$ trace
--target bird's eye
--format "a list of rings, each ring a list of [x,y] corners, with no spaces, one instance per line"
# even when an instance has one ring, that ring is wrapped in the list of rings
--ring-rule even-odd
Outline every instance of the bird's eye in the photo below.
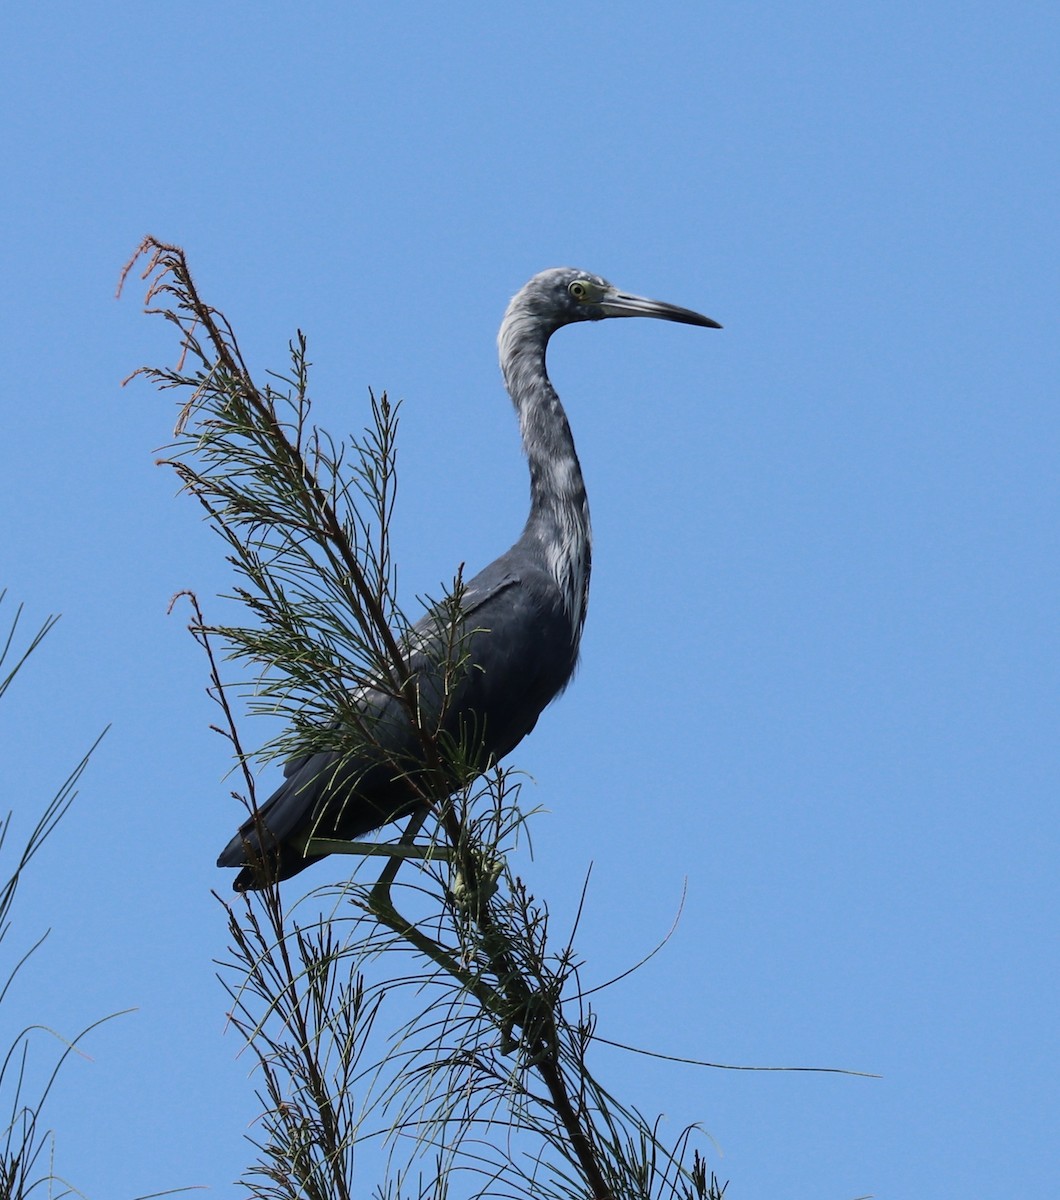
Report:
[[[569,294],[575,299],[580,301],[585,300],[588,296],[588,288],[584,282],[576,280],[569,285]]]

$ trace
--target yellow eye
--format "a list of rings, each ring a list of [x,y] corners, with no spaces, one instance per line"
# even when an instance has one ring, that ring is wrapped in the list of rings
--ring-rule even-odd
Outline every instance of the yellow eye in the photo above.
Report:
[[[582,281],[576,280],[570,284],[568,290],[570,295],[575,299],[581,301],[586,300],[589,294],[587,285]]]

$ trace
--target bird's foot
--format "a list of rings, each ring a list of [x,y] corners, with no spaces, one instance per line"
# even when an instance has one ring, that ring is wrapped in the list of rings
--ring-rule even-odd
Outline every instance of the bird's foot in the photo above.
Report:
[[[491,858],[476,850],[470,850],[462,856],[463,861],[458,861],[450,889],[453,901],[460,910],[472,916],[476,915],[498,890],[500,877],[505,867],[504,858]]]

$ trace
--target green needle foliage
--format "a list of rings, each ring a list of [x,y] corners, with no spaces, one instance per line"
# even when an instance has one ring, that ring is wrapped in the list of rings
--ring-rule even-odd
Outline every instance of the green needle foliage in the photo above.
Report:
[[[62,1067],[81,1042],[102,1021],[96,1021],[69,1041],[46,1027],[35,1024],[21,1030],[0,1059],[0,1200],[21,1200],[32,1195],[70,1194],[70,1187],[55,1173],[53,1132],[44,1123],[44,1109]],[[9,942],[14,904],[21,880],[31,861],[65,815],[76,796],[78,781],[95,746],[91,747],[44,808],[20,848],[13,847],[13,812],[0,819],[0,950]],[[23,609],[19,604],[0,648],[0,698],[4,697],[18,673],[58,619],[49,616],[21,649],[15,648]],[[0,982],[0,1007],[20,973],[45,940],[46,933],[4,969]],[[34,1063],[31,1051],[49,1038],[55,1045],[43,1071]],[[7,593],[0,589],[0,604]]]
[[[290,343],[288,370],[261,387],[253,380],[228,320],[199,297],[181,249],[147,238],[122,275],[144,261],[148,308],[178,327],[181,351],[176,367],[142,370],[159,387],[177,389],[181,400],[175,443],[165,458],[225,542],[243,623],[206,624],[194,596],[192,630],[208,656],[211,686],[242,774],[247,808],[256,812],[254,780],[230,696],[234,685],[253,711],[283,716],[286,729],[255,754],[290,757],[325,748],[355,754],[378,744],[353,698],[366,683],[400,699],[421,745],[415,763],[392,764],[409,774],[421,805],[394,843],[309,842],[312,851],[351,855],[352,879],[311,894],[288,912],[275,885],[227,908],[231,943],[221,974],[231,1001],[231,1018],[253,1055],[262,1114],[252,1137],[258,1155],[242,1181],[254,1197],[321,1200],[367,1194],[353,1183],[356,1159],[374,1147],[382,1176],[372,1193],[381,1199],[482,1196],[609,1200],[720,1200],[722,1191],[687,1129],[666,1146],[655,1123],[607,1090],[589,1068],[597,1020],[578,980],[581,964],[569,939],[552,935],[546,903],[532,895],[511,864],[528,825],[513,772],[492,767],[483,774],[472,745],[454,745],[420,722],[415,683],[407,669],[412,626],[397,605],[388,530],[395,497],[396,406],[372,396],[367,430],[351,442],[337,442],[312,424],[305,337]],[[429,607],[439,632],[457,629],[462,585],[458,577],[449,596]],[[466,668],[460,638],[453,635],[445,668],[454,680]],[[241,686],[222,679],[223,662],[236,662]]]

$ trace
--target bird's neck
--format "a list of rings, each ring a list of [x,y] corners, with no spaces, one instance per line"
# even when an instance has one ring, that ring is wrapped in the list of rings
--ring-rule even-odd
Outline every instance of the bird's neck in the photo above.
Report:
[[[498,340],[502,372],[519,417],[523,445],[529,464],[531,487],[531,509],[523,537],[539,545],[548,568],[561,590],[577,641],[585,618],[591,563],[591,530],[587,495],[568,420],[558,396],[547,375],[545,353],[551,329],[542,326],[533,314],[520,312],[512,306],[505,318]]]

